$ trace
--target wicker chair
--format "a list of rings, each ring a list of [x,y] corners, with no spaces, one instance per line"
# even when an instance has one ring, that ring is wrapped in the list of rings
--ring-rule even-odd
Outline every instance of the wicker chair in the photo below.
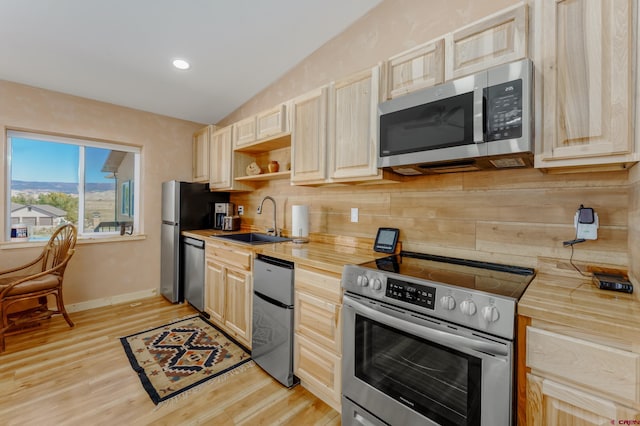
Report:
[[[22,266],[0,271],[0,316],[1,320],[0,329],[0,353],[5,351],[5,336],[17,333],[38,325],[41,321],[49,318],[53,315],[62,314],[70,327],[74,325],[64,307],[62,295],[63,276],[67,265],[74,252],[77,238],[77,231],[74,225],[66,224],[57,228],[38,258]],[[57,307],[55,310],[49,309],[47,296],[55,295]],[[27,309],[20,310],[20,306],[30,305]]]

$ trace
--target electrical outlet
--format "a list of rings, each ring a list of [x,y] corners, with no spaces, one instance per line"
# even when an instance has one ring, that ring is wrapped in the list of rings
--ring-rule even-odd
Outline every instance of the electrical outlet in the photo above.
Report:
[[[240,216],[244,214],[244,206],[240,205],[239,207],[238,205],[238,215],[240,215]]]
[[[353,222],[357,223],[359,218],[358,217],[359,215],[358,208],[351,208],[351,222]]]

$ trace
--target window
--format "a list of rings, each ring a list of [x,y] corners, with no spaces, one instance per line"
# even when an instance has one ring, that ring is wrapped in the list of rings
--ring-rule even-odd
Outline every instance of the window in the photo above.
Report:
[[[22,224],[27,225],[30,240],[47,239],[59,224],[69,222],[77,226],[80,235],[86,235],[132,233],[138,229],[138,216],[140,148],[136,147],[84,140],[12,131],[7,131],[8,150],[8,207],[5,239],[10,239],[12,225]]]

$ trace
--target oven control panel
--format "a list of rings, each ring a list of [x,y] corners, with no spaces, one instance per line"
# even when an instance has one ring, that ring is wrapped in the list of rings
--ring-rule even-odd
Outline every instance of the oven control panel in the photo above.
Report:
[[[387,278],[386,297],[406,302],[423,307],[428,309],[433,310],[435,306],[435,301],[436,289],[428,286],[410,283],[392,278]]]
[[[383,272],[354,265],[346,265],[343,271],[341,283],[345,291],[377,300],[405,309],[409,309],[462,326],[487,332],[511,340],[514,336],[514,320],[516,313],[516,304],[513,299],[427,280],[419,280],[394,273]]]

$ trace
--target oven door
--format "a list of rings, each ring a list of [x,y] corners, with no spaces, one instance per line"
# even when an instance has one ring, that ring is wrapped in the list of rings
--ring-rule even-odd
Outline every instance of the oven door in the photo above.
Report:
[[[343,410],[342,425],[370,424],[360,419],[377,419],[392,425],[509,425],[512,421],[512,342],[440,321],[386,304],[355,296],[345,295],[343,305],[343,396],[363,410],[351,409]]]

